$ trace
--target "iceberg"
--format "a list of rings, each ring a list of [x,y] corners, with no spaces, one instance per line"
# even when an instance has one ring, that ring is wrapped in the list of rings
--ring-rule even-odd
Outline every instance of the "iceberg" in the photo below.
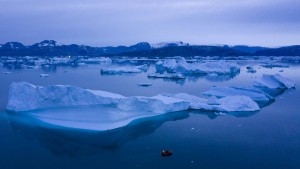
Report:
[[[158,73],[162,73],[166,71],[166,72],[171,73],[180,73],[184,75],[203,74],[216,74],[220,75],[225,74],[235,74],[239,73],[240,69],[240,68],[237,64],[224,61],[207,62],[201,63],[187,63],[185,59],[183,58],[179,58],[175,59],[167,59],[163,61],[158,61],[155,66],[157,74]]]
[[[94,90],[84,89],[78,87],[66,85],[42,86],[36,86],[26,82],[20,82],[18,83],[12,83],[10,86],[9,96],[7,108],[8,111],[26,111],[38,109],[44,109],[62,107],[82,106],[103,105],[108,105],[117,104],[120,99],[125,98],[124,96],[116,94],[103,91],[98,91]]]
[[[252,100],[261,104],[264,104],[274,100],[274,98],[268,94],[254,87],[231,87],[221,86],[219,87],[213,87],[207,91],[203,93],[204,95],[211,96],[215,96],[218,98],[222,98],[228,96],[236,96],[241,95],[250,97]]]
[[[112,75],[121,74],[136,73],[140,73],[144,71],[147,71],[149,67],[145,64],[146,65],[132,66],[126,66],[110,67],[102,68],[101,70],[101,74],[105,74]]]
[[[247,68],[247,72],[250,73],[256,73],[257,72],[252,66],[248,66]]]
[[[40,77],[49,77],[49,74],[40,74]]]
[[[18,83],[12,83],[10,87],[9,99],[8,101],[7,110],[15,112],[55,108],[71,107],[94,106],[109,106],[116,107],[120,108],[124,110],[140,110],[152,112],[156,112],[163,113],[176,111],[187,110],[189,106],[189,103],[179,99],[166,97],[160,95],[151,97],[144,97],[140,96],[130,97],[126,97],[118,94],[97,90],[83,89],[78,87],[66,85],[42,86],[36,86],[26,82],[22,82]]]
[[[148,87],[152,86],[152,83],[139,83],[136,85],[143,87]]]
[[[162,94],[151,97],[140,96],[126,97],[118,94],[97,90],[83,89],[78,87],[66,85],[42,86],[36,86],[26,82],[21,82],[17,83],[11,83],[9,97],[7,108],[8,111],[16,112],[20,112],[36,110],[56,109],[61,108],[99,107],[105,106],[118,108],[123,111],[134,112],[142,112],[148,114],[147,116],[152,115],[157,115],[169,112],[181,111],[191,109],[226,111],[256,111],[257,108],[251,99],[246,96],[226,97],[219,99],[213,97],[206,99],[190,95],[184,93],[173,95]]]
[[[150,78],[159,78],[174,79],[185,79],[185,76],[181,75],[183,74],[175,73],[169,73],[163,72],[165,73],[160,74],[162,73],[149,73],[148,76]]]
[[[257,111],[261,110],[257,103],[253,101],[250,97],[246,96],[238,96],[240,95],[232,96],[226,96],[220,99],[217,99],[217,98],[213,96],[208,99],[201,98],[196,96],[189,95],[184,93],[179,93],[181,94],[172,95],[172,97],[179,98],[186,101],[190,102],[190,109],[200,110],[211,111],[232,112],[244,112]]]
[[[254,86],[259,87],[261,87],[273,89],[279,89],[294,88],[295,86],[295,82],[287,78],[283,77],[279,74],[273,75],[264,74],[262,78],[254,81]]]
[[[135,67],[131,67],[127,66],[128,67],[122,67],[106,68],[102,68],[101,70],[101,74],[108,74],[112,75],[119,74],[134,73],[140,73],[143,71]]]

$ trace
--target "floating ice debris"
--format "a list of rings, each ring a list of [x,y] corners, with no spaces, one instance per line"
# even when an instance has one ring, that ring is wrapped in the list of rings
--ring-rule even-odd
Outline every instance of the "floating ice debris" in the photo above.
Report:
[[[5,74],[11,74],[13,72],[2,72]]]
[[[40,67],[38,66],[27,66],[27,69],[38,69]]]
[[[110,75],[119,74],[136,73],[141,73],[143,71],[147,71],[149,67],[149,66],[145,64],[146,65],[132,66],[126,66],[112,67],[102,68],[101,71],[102,74],[112,74]]]
[[[276,67],[279,68],[287,68],[290,66],[286,65],[278,64],[271,63],[269,64],[265,64],[260,66],[267,68],[271,68],[271,69]]]
[[[250,67],[247,67],[247,72],[250,73],[256,73],[257,72],[252,66],[248,66]]]
[[[223,61],[212,62],[198,63],[187,63],[185,59],[183,58],[179,58],[177,59],[169,59],[162,61],[157,62],[156,65],[156,72],[158,73],[162,73],[166,71],[169,73],[180,73],[185,75],[200,74],[236,74],[240,71],[240,67],[236,64]]]
[[[277,89],[294,88],[296,83],[291,80],[281,76],[280,74],[272,75],[264,74],[262,78],[254,81],[254,86],[260,87],[264,87],[272,89]]]
[[[153,78],[159,78],[174,79],[185,79],[185,76],[181,75],[183,74],[173,73],[169,73],[163,72],[165,73],[160,74],[162,73],[150,73],[149,72],[148,77]]]
[[[40,77],[49,77],[49,74],[40,74]]]
[[[91,58],[83,59],[79,60],[87,64],[95,64],[108,65],[112,63],[112,60],[110,58],[106,57],[102,57],[98,58]]]
[[[140,73],[143,71],[135,67],[131,67],[127,66],[125,67],[119,67],[103,68],[101,69],[101,73],[104,74],[112,74],[110,75],[119,74],[134,73]]]
[[[213,87],[209,90],[203,93],[205,95],[211,96],[215,96],[218,98],[220,98],[228,96],[232,96],[241,95],[250,97],[253,100],[262,104],[266,103],[270,101],[274,100],[274,98],[268,94],[256,88],[252,87],[226,87],[221,86],[219,87]]]
[[[139,86],[146,87],[152,86],[152,83],[138,83],[137,85]]]

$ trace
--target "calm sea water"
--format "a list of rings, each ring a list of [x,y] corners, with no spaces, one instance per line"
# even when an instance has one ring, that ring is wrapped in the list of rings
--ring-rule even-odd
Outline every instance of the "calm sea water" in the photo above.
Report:
[[[212,112],[190,111],[171,113],[154,117],[137,120],[125,127],[105,132],[91,132],[67,129],[61,129],[40,124],[33,124],[29,117],[5,112],[9,88],[9,84],[16,81],[26,81],[38,85],[68,84],[86,88],[103,90],[129,96],[139,95],[144,96],[151,96],[161,93],[178,93],[182,92],[197,95],[213,86],[243,86],[252,85],[253,80],[265,73],[275,74],[282,70],[280,74],[293,80],[300,85],[300,66],[291,64],[289,68],[276,68],[270,69],[259,67],[260,63],[239,61],[242,66],[241,73],[233,77],[204,77],[190,78],[184,81],[165,81],[161,79],[148,79],[146,73],[128,75],[102,76],[98,65],[88,65],[75,68],[67,67],[58,67],[54,69],[43,70],[15,69],[11,70],[1,67],[0,73],[0,169],[16,169],[20,168],[41,169],[55,168],[68,169],[84,168],[89,169],[143,168],[148,169],[159,168],[184,168],[227,169],[231,168],[246,169],[260,168],[269,169],[300,169],[300,93],[298,88],[285,91],[282,95],[277,97],[275,102],[256,113],[239,113],[223,115],[217,115]],[[163,148],[171,150],[175,153],[170,157],[162,158],[160,154]],[[258,72],[254,74],[247,73],[246,66],[254,64]],[[149,82],[154,84],[150,87],[140,87],[136,85],[142,82]],[[47,79],[39,77],[40,72],[51,74]],[[11,71],[11,74],[2,74],[6,71]]]

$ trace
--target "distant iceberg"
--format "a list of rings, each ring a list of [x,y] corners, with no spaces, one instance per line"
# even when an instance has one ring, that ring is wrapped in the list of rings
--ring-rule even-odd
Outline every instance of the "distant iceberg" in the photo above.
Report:
[[[187,61],[182,57],[183,58],[171,59],[167,59],[163,61],[158,61],[155,66],[156,70],[157,73],[161,73],[165,72],[172,73],[180,73],[184,75],[205,74],[215,74],[219,75],[226,74],[235,74],[239,73],[240,69],[240,68],[237,64],[224,61],[207,62],[201,63],[187,63]]]
[[[117,74],[140,73],[144,71],[147,71],[149,67],[149,66],[145,64],[146,65],[132,66],[120,66],[112,67],[114,66],[106,67],[101,69],[101,74],[115,75]]]

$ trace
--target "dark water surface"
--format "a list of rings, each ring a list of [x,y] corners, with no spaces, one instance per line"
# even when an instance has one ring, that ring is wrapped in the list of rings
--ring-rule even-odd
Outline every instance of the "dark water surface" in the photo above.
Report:
[[[104,132],[65,129],[34,122],[29,116],[5,112],[10,82],[25,81],[38,85],[67,84],[86,88],[103,90],[129,96],[139,95],[146,96],[151,96],[161,93],[178,93],[182,92],[197,95],[213,86],[227,85],[242,86],[252,85],[253,80],[265,73],[275,74],[282,70],[280,74],[293,80],[300,85],[300,67],[292,65],[288,68],[277,68],[269,69],[261,67],[254,75],[246,72],[246,63],[242,68],[240,74],[230,79],[226,77],[213,78],[203,77],[191,78],[184,81],[165,81],[161,79],[148,79],[145,73],[131,75],[101,76],[98,65],[90,65],[76,68],[62,67],[52,70],[8,70],[0,67],[0,165],[0,169],[16,169],[20,168],[41,169],[56,168],[60,169],[95,168],[111,169],[122,168],[143,168],[148,169],[173,168],[234,169],[251,169],[255,168],[272,169],[300,169],[300,93],[297,88],[288,90],[276,98],[275,102],[258,112],[252,113],[236,113],[219,116],[212,112],[189,111],[170,113],[163,115],[135,120],[127,126],[117,129]],[[162,158],[160,154],[162,149],[170,149],[175,153],[170,157]],[[154,84],[150,87],[137,87],[139,82],[149,82]],[[40,78],[39,73],[50,73],[49,78]],[[4,75],[3,71],[11,71],[12,74]]]

